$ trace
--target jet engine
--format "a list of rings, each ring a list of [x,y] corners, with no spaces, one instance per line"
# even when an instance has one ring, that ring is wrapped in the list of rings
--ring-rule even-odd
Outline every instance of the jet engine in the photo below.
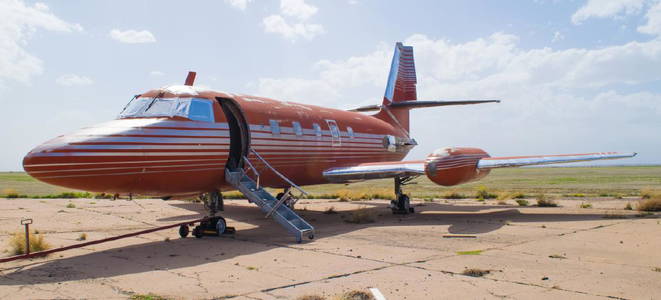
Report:
[[[490,157],[486,152],[479,148],[457,147],[440,148],[433,152],[426,158],[425,165],[425,173],[430,180],[437,184],[445,186],[452,186],[480,179],[489,174],[490,169],[478,169],[477,164],[480,159]]]

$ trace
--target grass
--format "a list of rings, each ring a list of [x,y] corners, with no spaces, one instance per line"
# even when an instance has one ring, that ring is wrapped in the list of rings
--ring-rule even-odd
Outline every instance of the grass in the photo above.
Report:
[[[456,252],[456,254],[461,255],[479,255],[485,250],[472,250],[470,251],[460,251]]]
[[[657,272],[661,272],[661,267],[654,267],[653,266],[652,271]]]
[[[362,208],[352,212],[349,216],[350,217],[344,220],[348,223],[359,224],[373,223],[376,221],[376,217],[374,213],[368,209],[366,208]]]
[[[650,212],[654,212],[661,211],[661,196],[656,196],[653,198],[642,200],[638,203],[637,209],[640,211]]]
[[[130,297],[131,300],[167,300],[170,299],[163,296],[156,295],[151,293],[147,294],[135,294]]]
[[[66,205],[66,208],[76,208],[76,205],[74,203],[70,202]]]
[[[465,269],[462,273],[464,275],[474,277],[481,277],[490,273],[490,271],[488,270],[479,269],[475,268],[467,268],[469,269]]]
[[[538,207],[557,207],[558,205],[554,200],[550,199],[544,194],[538,194],[536,197]]]
[[[85,233],[81,233],[78,238],[77,240],[81,241],[85,241],[87,238],[87,234]]]
[[[591,208],[593,207],[591,203],[582,203],[578,206],[581,208]]]
[[[527,206],[529,205],[529,201],[528,201],[524,199],[517,199],[516,202],[519,206]]]
[[[661,191],[649,187],[661,187],[661,166],[628,166],[626,167],[574,167],[552,168],[505,168],[492,170],[490,175],[479,181],[452,187],[438,186],[423,176],[415,180],[417,184],[404,186],[404,191],[413,198],[427,198],[460,199],[475,195],[476,189],[483,185],[490,194],[505,192],[512,193],[511,199],[522,199],[529,195],[542,194],[558,196],[573,194],[598,195],[602,194],[621,195],[625,197],[650,195]],[[65,189],[38,181],[23,172],[0,172],[0,197],[6,197],[9,192],[17,198],[23,197],[34,198],[91,198],[98,195]],[[331,184],[304,186],[305,190],[311,193],[313,198],[338,199],[338,190],[351,190],[350,199],[363,198],[362,194],[372,194],[371,198],[391,198],[393,179],[383,179],[347,184]],[[227,199],[244,199],[239,192],[227,192],[222,195]],[[387,197],[381,197],[380,193],[388,193]],[[112,197],[106,194],[102,197]]]
[[[21,231],[13,234],[10,238],[9,242],[10,248],[10,252],[15,255],[26,254],[26,245],[25,232]],[[42,234],[37,234],[29,233],[30,245],[30,252],[35,252],[47,250],[51,248],[51,245],[47,242]]]
[[[631,204],[632,203],[627,203],[627,204],[624,209],[627,210],[633,210],[633,208]]]
[[[479,186],[477,189],[476,193],[475,198],[479,200],[490,199],[494,199],[498,197],[498,195],[489,191],[486,186]]]
[[[355,290],[347,292],[333,298],[335,300],[374,300],[374,298],[370,293],[363,291],[358,290]]]

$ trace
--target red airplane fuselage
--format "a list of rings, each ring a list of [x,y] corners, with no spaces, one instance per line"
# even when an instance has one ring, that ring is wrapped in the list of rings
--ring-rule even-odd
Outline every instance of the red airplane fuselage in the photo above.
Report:
[[[147,117],[124,116],[112,121],[95,125],[51,140],[35,148],[24,158],[23,167],[30,175],[44,182],[80,190],[118,194],[131,194],[166,196],[203,193],[219,189],[224,190],[233,189],[225,180],[225,169],[227,165],[247,157],[260,173],[262,186],[285,187],[290,186],[267,168],[248,148],[255,150],[273,167],[298,185],[327,183],[321,173],[329,168],[355,165],[359,163],[402,160],[410,148],[388,149],[387,139],[408,139],[402,129],[380,118],[359,113],[258,97],[200,90],[190,86],[175,86],[170,88],[149,91],[138,98],[147,101],[155,99],[193,99],[203,105],[204,100],[210,104],[212,116],[204,120],[197,120],[177,115]]]

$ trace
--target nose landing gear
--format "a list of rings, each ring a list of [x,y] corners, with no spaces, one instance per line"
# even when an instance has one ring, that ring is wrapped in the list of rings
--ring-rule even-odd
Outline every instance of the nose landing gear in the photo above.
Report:
[[[236,231],[234,227],[228,227],[225,219],[220,216],[216,216],[217,211],[224,211],[224,205],[222,195],[219,191],[215,191],[199,196],[204,203],[205,209],[209,212],[209,217],[199,223],[201,224],[194,227],[191,234],[197,238],[201,238],[204,236],[220,236],[228,234],[234,234]],[[191,232],[189,227],[195,224],[186,224],[179,227],[179,235],[183,238],[187,237]]]

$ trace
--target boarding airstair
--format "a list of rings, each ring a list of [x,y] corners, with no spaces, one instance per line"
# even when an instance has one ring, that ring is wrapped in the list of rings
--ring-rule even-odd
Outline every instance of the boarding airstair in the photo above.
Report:
[[[295,236],[297,242],[301,242],[305,235],[310,239],[314,239],[314,228],[300,216],[290,208],[297,199],[291,194],[292,188],[288,189],[279,199],[274,197],[260,186],[259,179],[260,174],[247,157],[243,156],[244,162],[249,166],[250,170],[254,173],[255,179],[251,178],[244,169],[239,168],[233,169],[226,168],[225,173],[226,181],[243,193],[248,200],[258,205],[262,211],[266,213],[266,217],[272,217],[286,229]],[[254,150],[250,150],[267,167],[286,182],[306,196],[306,192],[276,170]]]

